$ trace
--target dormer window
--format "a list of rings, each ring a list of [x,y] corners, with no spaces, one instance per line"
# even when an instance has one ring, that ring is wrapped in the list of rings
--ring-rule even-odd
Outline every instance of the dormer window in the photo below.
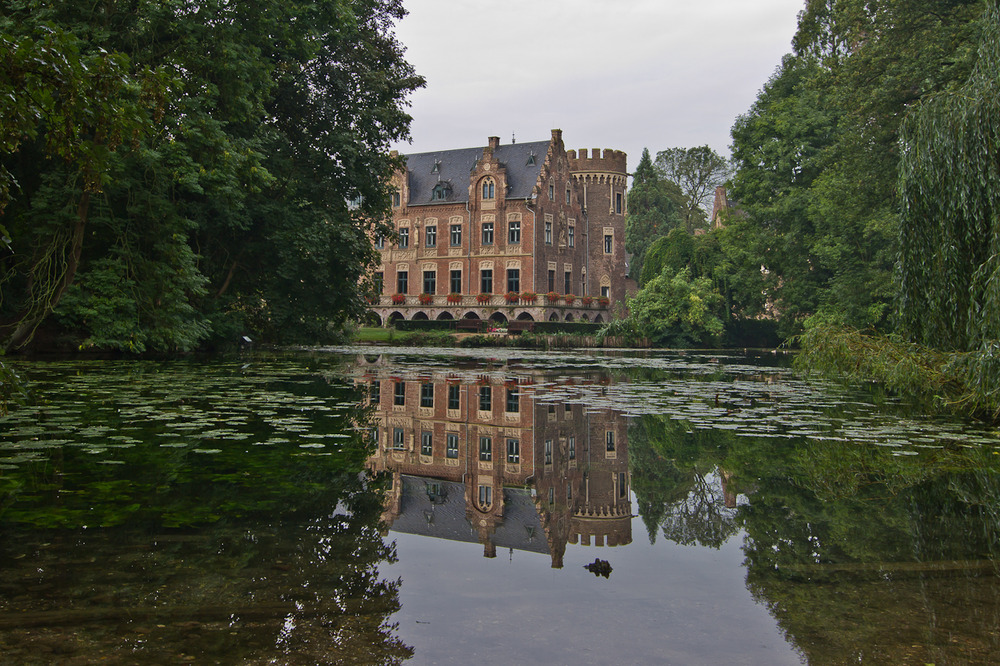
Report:
[[[432,173],[440,173],[440,170],[441,164],[440,160],[435,160],[434,164],[432,168]]]
[[[443,201],[450,195],[451,191],[450,186],[443,182],[437,184],[432,191],[432,201]]]
[[[536,158],[535,153],[531,152],[528,157],[526,164],[526,166],[534,166],[536,163]]]
[[[495,199],[495,184],[493,180],[487,177],[482,183],[482,197],[484,200],[491,199]]]

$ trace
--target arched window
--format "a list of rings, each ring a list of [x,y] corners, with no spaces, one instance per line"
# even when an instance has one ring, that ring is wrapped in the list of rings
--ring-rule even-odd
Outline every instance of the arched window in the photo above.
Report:
[[[484,200],[489,199],[493,199],[495,196],[495,183],[492,179],[488,178],[483,180],[482,185],[482,197]]]

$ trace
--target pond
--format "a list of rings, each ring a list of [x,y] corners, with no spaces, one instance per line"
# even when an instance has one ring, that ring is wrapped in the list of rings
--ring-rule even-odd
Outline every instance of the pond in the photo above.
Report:
[[[1000,432],[968,421],[922,416],[875,389],[802,379],[781,354],[408,349],[345,347],[207,360],[30,362],[18,368],[30,380],[31,402],[0,419],[0,664],[241,664],[546,662],[551,663],[923,664],[1000,663],[1000,541]]]

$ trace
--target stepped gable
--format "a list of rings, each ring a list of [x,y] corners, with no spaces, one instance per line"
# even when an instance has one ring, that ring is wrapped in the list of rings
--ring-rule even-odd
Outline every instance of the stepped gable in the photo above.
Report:
[[[485,147],[469,148],[404,155],[407,170],[409,198],[406,205],[415,206],[448,203],[465,203],[469,201],[469,183],[470,175],[484,154]],[[510,190],[505,194],[505,199],[528,199],[531,195],[549,148],[549,141],[536,141],[525,143],[498,145],[493,150],[493,156],[506,170],[506,181]],[[443,200],[432,200],[434,188],[440,181],[451,185],[451,193]]]

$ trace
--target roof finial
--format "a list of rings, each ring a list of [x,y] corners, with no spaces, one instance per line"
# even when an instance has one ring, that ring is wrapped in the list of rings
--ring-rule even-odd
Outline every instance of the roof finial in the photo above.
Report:
[[[511,143],[514,144],[516,143],[516,140],[514,132],[512,132],[512,139]]]

